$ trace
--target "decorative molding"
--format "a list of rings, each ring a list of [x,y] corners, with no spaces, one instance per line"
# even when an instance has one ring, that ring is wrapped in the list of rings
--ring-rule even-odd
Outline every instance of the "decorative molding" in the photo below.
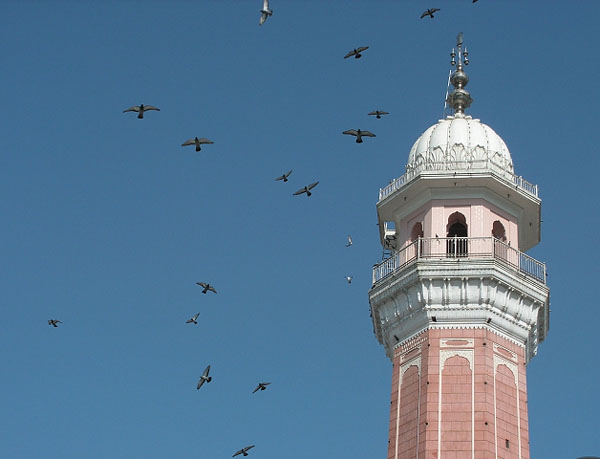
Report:
[[[417,341],[413,342],[412,340],[419,339],[418,344],[420,345],[428,341],[428,337],[426,334],[429,330],[436,329],[436,330],[441,329],[450,330],[454,329],[469,330],[483,329],[512,343],[522,348],[526,348],[525,344],[485,324],[473,325],[448,326],[434,325],[430,323],[409,336],[405,339],[397,343],[394,347],[394,352],[391,357],[394,359],[406,352],[407,349],[412,350],[412,347],[416,346]]]
[[[471,373],[471,427],[472,459],[475,459],[475,428],[474,424],[475,420],[475,386],[474,355],[474,349],[446,349],[440,350],[439,357],[439,372],[438,407],[438,452],[437,457],[441,459],[441,446],[442,406],[442,400],[443,372],[445,363],[448,358],[456,356],[462,357],[468,360]]]
[[[385,346],[387,355],[391,358],[395,357],[403,343],[426,329],[461,329],[486,328],[521,346],[527,345],[527,362],[536,354],[538,344],[545,336],[544,312],[547,308],[548,291],[546,287],[537,289],[509,278],[494,274],[495,266],[487,266],[484,275],[478,267],[486,266],[481,260],[466,260],[460,263],[414,267],[414,275],[402,277],[411,280],[408,284],[399,278],[371,290],[370,297],[375,333],[379,341]]]
[[[520,396],[519,381],[519,376],[518,365],[515,363],[510,361],[506,358],[494,353],[493,357],[494,373],[494,419],[495,441],[496,457],[498,457],[497,432],[497,407],[496,380],[497,370],[500,365],[505,365],[512,372],[516,391],[517,405],[516,409],[517,413],[517,426],[518,448],[518,459],[522,459],[521,418]]]
[[[462,357],[468,360],[470,369],[473,373],[474,370],[473,365],[474,354],[474,350],[464,349],[449,349],[447,350],[440,350],[440,363],[439,361],[440,369],[440,376],[443,370],[446,360],[451,357],[457,356]]]
[[[415,355],[415,351],[419,351],[418,352],[419,357],[422,350],[421,344],[417,346],[413,347],[408,351],[400,355],[400,362],[402,365],[406,362],[411,361],[414,359]]]
[[[411,367],[416,366],[418,370],[419,379],[420,378],[421,372],[421,356],[419,355],[415,357],[404,363],[400,366],[399,377],[399,386],[402,386],[403,377],[404,373]]]
[[[518,363],[518,359],[516,354],[505,347],[500,345],[496,343],[493,344],[494,352],[495,352],[499,354],[505,358],[511,359],[513,362]]]
[[[466,347],[470,348],[474,347],[474,339],[470,338],[449,338],[445,339],[441,339],[440,342],[440,347],[443,348],[448,347],[452,348],[459,347],[465,348]],[[450,344],[454,341],[464,341],[467,343],[463,344]]]
[[[515,385],[517,392],[519,391],[518,380],[518,366],[516,363],[509,360],[508,359],[497,354],[493,354],[494,374],[494,378],[496,378],[497,370],[500,365],[505,365],[510,369],[513,374]]]
[[[414,348],[419,347],[424,343],[428,341],[428,337],[425,333],[428,329],[423,329],[417,333],[398,343],[394,348],[394,352],[393,357],[396,358],[399,356],[404,355],[412,351]],[[423,334],[425,336],[419,336]]]
[[[394,459],[398,458],[400,416],[401,398],[401,392],[404,373],[413,366],[417,367],[417,385],[418,389],[417,400],[417,411],[416,434],[417,441],[416,444],[416,458],[418,459],[420,422],[421,390],[421,355],[418,355],[401,365],[398,369],[398,381],[397,400],[396,415],[395,438],[395,452]],[[410,352],[416,348],[412,349]]]

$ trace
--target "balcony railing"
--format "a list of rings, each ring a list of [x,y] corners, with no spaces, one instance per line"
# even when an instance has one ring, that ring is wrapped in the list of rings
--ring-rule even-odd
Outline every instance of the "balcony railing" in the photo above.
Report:
[[[424,162],[410,169],[402,176],[394,180],[384,188],[380,189],[379,196],[379,201],[381,201],[396,191],[403,187],[423,172],[428,171],[446,171],[450,172],[459,171],[467,171],[477,173],[491,172],[505,179],[520,189],[533,196],[538,197],[538,186],[530,183],[520,176],[516,176],[501,165],[491,160],[475,160],[471,161],[455,161],[433,162]]]
[[[419,259],[425,260],[438,259],[492,259],[508,266],[527,276],[546,284],[546,270],[545,263],[540,262],[505,243],[493,237],[451,237],[449,238],[420,238],[396,252],[392,256],[373,268],[373,284],[383,279],[394,272],[400,270]]]

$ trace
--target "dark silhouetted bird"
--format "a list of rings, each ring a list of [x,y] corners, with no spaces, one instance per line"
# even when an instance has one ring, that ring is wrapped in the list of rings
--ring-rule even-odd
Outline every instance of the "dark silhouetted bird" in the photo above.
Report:
[[[305,193],[306,193],[309,198],[312,194],[310,190],[311,190],[319,184],[319,182],[318,181],[304,187],[293,193],[293,195],[299,195]]]
[[[264,0],[263,3],[263,7],[261,11],[261,16],[259,21],[259,25],[263,25],[267,18],[273,14],[273,12],[269,7],[269,0]]]
[[[352,129],[350,130],[343,131],[343,134],[350,135],[352,135],[356,137],[356,143],[361,143],[363,142],[362,138],[363,136],[370,137],[376,137],[376,135],[369,131],[363,131],[359,129],[357,130]]]
[[[377,110],[375,111],[373,111],[368,114],[370,116],[375,115],[377,119],[381,119],[381,116],[389,114],[389,112]]]
[[[291,174],[293,170],[291,170],[286,173],[276,178],[275,181],[278,181],[283,180],[283,182],[287,182],[288,180],[288,178]]]
[[[138,114],[137,118],[142,120],[144,112],[153,110],[158,111],[160,111],[160,109],[154,106],[141,104],[140,106],[133,106],[123,111],[123,113],[128,112],[137,112]]]
[[[272,384],[269,382],[259,382],[258,386],[254,389],[252,393],[254,393],[260,390],[263,391],[264,391],[269,384]]]
[[[48,320],[48,324],[51,325],[56,328],[58,327],[57,323],[63,323],[59,320],[53,319],[49,319],[51,320]]]
[[[200,313],[199,312],[185,322],[187,323],[192,323],[196,324],[198,323],[197,320],[199,316]]]
[[[202,150],[200,145],[205,144],[213,144],[214,142],[208,139],[195,137],[187,140],[181,145],[184,146],[195,145],[195,149],[197,152]]]
[[[248,456],[248,452],[246,452],[255,446],[253,445],[249,445],[251,446],[247,446],[241,449],[232,455],[232,458],[241,454],[244,456]]]
[[[210,291],[216,294],[217,292],[214,287],[207,283],[203,282],[196,282],[196,284],[202,287],[203,287],[203,289],[202,293],[205,294],[209,291]]]
[[[199,380],[197,385],[197,389],[200,389],[205,382],[210,383],[212,379],[209,375],[210,369],[210,365],[208,365],[201,376]]]
[[[349,247],[352,246],[353,242],[351,237],[352,236],[348,235],[348,241],[345,247]]]
[[[429,9],[422,13],[422,14],[420,17],[421,19],[429,15],[432,20],[434,17],[434,13],[441,10],[438,8],[431,8],[433,9]]]
[[[362,47],[356,48],[347,53],[344,57],[345,59],[350,57],[353,56],[357,59],[362,57],[362,54],[360,54],[369,48],[369,46],[364,46]]]

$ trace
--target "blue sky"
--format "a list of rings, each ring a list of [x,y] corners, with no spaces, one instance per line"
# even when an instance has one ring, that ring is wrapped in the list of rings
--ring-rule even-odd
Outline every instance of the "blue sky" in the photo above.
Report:
[[[474,102],[468,113],[490,125],[507,142],[518,174],[541,187],[543,220],[542,242],[529,254],[547,263],[552,304],[550,333],[528,368],[531,457],[560,459],[600,453],[598,430],[600,362],[595,341],[600,315],[596,290],[599,228],[597,120],[600,97],[597,24],[600,2],[445,1],[441,2],[272,0],[273,16],[259,28],[260,0],[148,2],[1,1],[2,108],[0,114],[2,292],[0,456],[60,458],[230,457],[240,447],[254,443],[253,458],[353,458],[386,457],[391,366],[372,332],[367,295],[372,265],[381,259],[375,207],[379,188],[401,175],[414,139],[442,116],[451,49],[460,30],[470,51],[469,86]],[[359,128],[372,130],[378,136],[359,145],[340,131]],[[160,106],[141,121],[121,110],[142,103]],[[194,135],[215,140],[198,153],[180,144]],[[319,179],[312,198],[291,196],[296,189]],[[196,381],[208,363],[214,380],[197,392]],[[348,49],[370,45],[362,60],[342,59]],[[218,295],[202,295],[196,280],[215,284]],[[372,109],[388,110],[391,116],[376,121],[366,115]],[[434,20],[418,19],[423,9],[442,8]],[[251,394],[258,381],[272,381],[268,391]],[[185,319],[200,311],[199,325],[185,325]],[[272,180],[292,168],[289,184]],[[58,330],[46,325],[49,317],[64,321]],[[346,250],[346,234],[353,234],[354,246]]]

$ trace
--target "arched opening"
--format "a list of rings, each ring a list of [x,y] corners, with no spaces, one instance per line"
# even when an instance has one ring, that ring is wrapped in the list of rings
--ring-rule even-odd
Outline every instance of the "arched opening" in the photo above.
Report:
[[[493,237],[503,242],[506,242],[506,233],[505,229],[503,225],[500,221],[497,220],[493,222],[492,233]]]
[[[493,222],[492,231],[492,236],[497,240],[494,240],[494,255],[503,259],[507,260],[507,247],[504,243],[507,241],[505,229],[503,225],[500,221],[497,220]]]
[[[447,238],[455,238],[447,240],[447,257],[464,257],[468,255],[468,229],[465,216],[459,212],[455,212],[449,216],[447,227]]]
[[[419,238],[424,236],[423,230],[421,222],[416,222],[413,226],[411,234],[411,241],[415,241]]]

